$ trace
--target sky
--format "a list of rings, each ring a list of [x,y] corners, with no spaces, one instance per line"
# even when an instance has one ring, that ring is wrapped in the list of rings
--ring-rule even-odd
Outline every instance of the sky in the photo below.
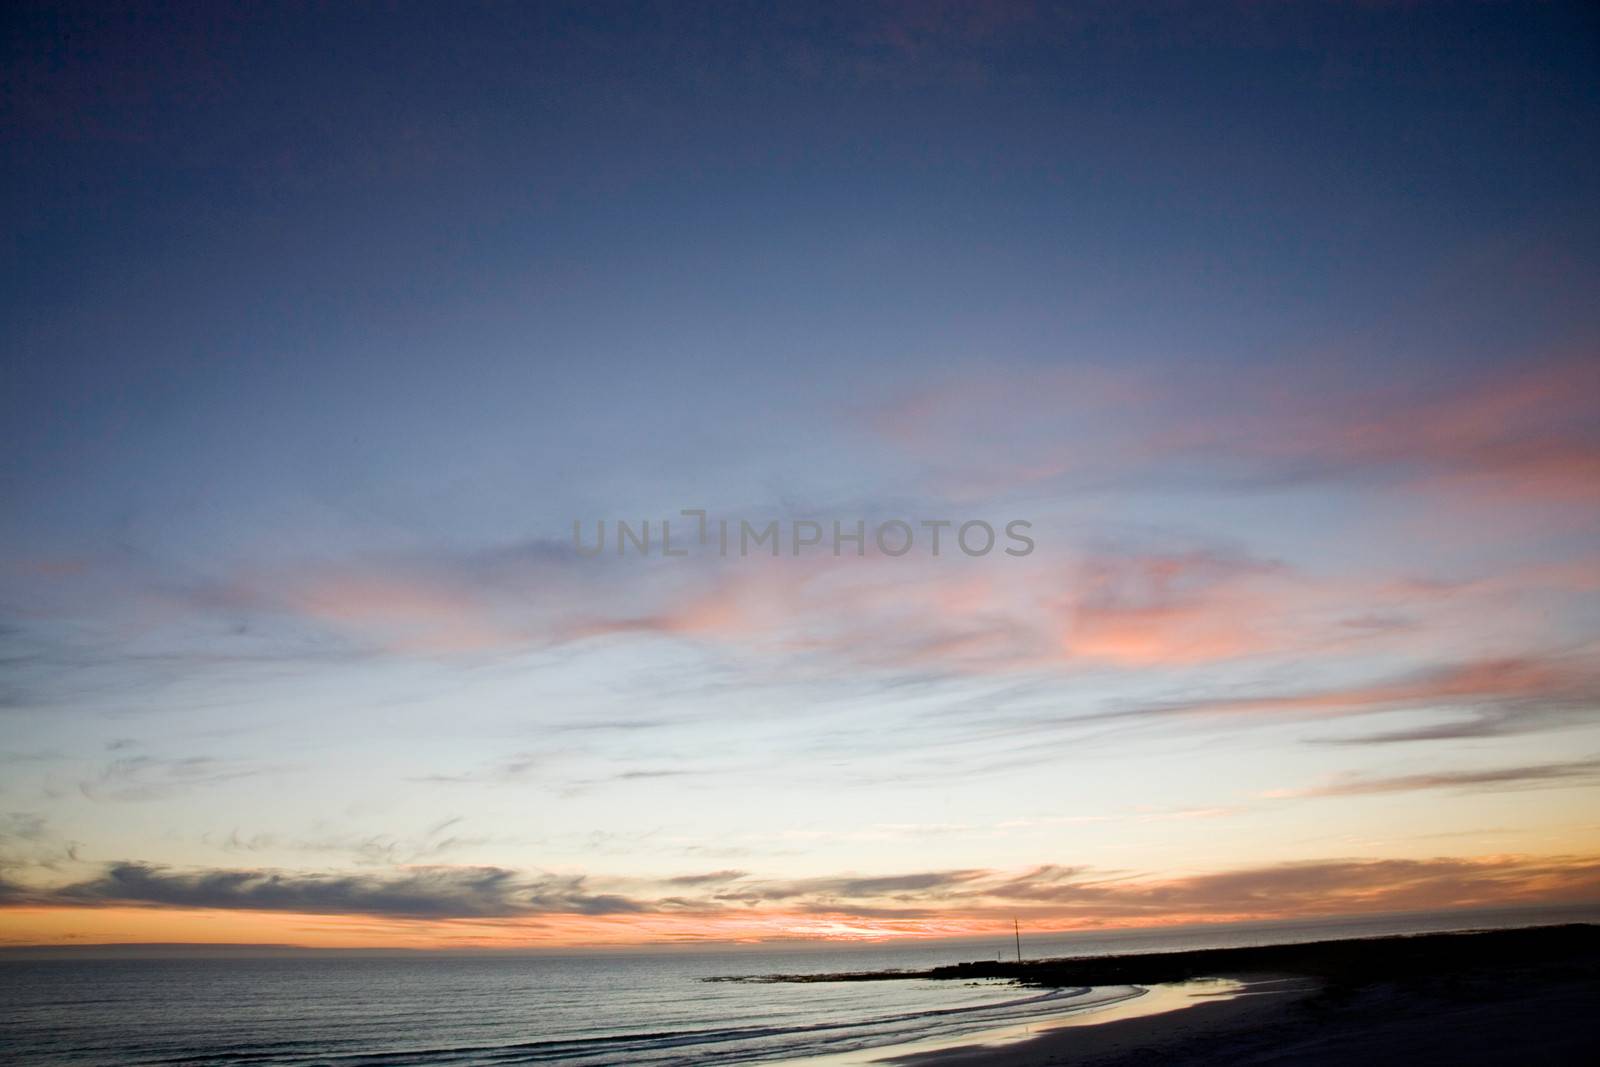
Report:
[[[534,948],[895,938],[1228,921],[1600,900],[1600,23],[1589,4],[1355,3],[270,5],[15,5],[4,18],[0,518],[0,944],[171,942]],[[778,550],[719,551],[720,523],[779,531]],[[994,548],[969,554],[955,538],[969,522],[996,531]],[[619,520],[655,539],[617,549]]]

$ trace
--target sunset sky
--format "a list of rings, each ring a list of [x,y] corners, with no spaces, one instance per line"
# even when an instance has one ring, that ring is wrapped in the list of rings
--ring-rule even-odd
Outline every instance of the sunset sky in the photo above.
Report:
[[[200,6],[189,12],[25,4],[4,19],[0,517],[0,945],[120,941],[532,947],[926,935],[1230,920],[1600,900],[1600,30],[1592,4],[1062,4]],[[673,520],[686,508],[736,523],[1031,522],[1032,554],[883,551],[665,557],[576,552],[573,522]]]

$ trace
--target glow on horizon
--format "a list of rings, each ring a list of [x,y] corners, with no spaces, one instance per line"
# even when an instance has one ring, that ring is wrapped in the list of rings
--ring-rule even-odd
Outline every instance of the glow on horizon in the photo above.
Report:
[[[506,914],[433,918],[348,910],[341,913],[251,908],[248,896],[229,907],[123,906],[111,900],[92,906],[13,905],[7,912],[7,944],[63,945],[108,943],[283,944],[303,947],[548,948],[882,941],[1002,935],[1013,920],[1022,919],[1036,934],[1470,909],[1591,904],[1600,885],[1600,853],[1554,857],[1498,855],[1466,859],[1404,860],[1292,864],[1171,879],[1087,877],[1081,872],[1048,868],[1019,872],[962,871],[894,878],[809,881],[775,887],[729,871],[716,880],[718,895],[697,900],[676,896],[647,900],[595,895],[589,898],[602,914],[553,910],[519,915],[538,898],[513,881],[499,901]],[[506,873],[467,868],[431,868],[418,872],[439,887],[499,879]],[[357,909],[362,891],[381,902],[398,887],[379,880],[349,896],[346,909]],[[264,874],[234,889],[277,892],[284,874]],[[169,883],[175,888],[206,889],[205,877]],[[794,898],[807,899],[805,908],[786,904]]]

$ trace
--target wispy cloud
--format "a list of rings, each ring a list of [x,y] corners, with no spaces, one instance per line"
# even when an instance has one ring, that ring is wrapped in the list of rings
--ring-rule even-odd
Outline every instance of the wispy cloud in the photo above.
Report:
[[[1465,710],[1470,714],[1453,722],[1328,740],[1343,743],[1377,743],[1518,733],[1550,728],[1600,707],[1600,678],[1583,657],[1521,657],[1477,660],[1421,670],[1368,683],[1317,689],[1160,703],[1084,717],[1084,721],[1180,716],[1220,716],[1242,720],[1298,717],[1335,718],[1417,709]]]
[[[463,816],[454,816],[440,821],[416,834],[336,834],[324,836],[287,836],[270,833],[240,834],[236,829],[222,841],[221,848],[228,852],[256,853],[263,852],[326,853],[341,855],[356,865],[378,867],[435,862],[448,853],[481,846],[492,840],[485,836],[462,833]]]
[[[550,766],[553,754],[548,752],[516,754],[476,769],[452,773],[434,773],[418,777],[416,781],[447,784],[519,784],[537,780],[537,772]]]
[[[90,799],[101,801],[147,801],[167,798],[192,790],[265,774],[269,769],[262,766],[206,757],[185,757],[173,758],[139,755],[115,759],[106,764],[95,776],[79,783],[82,793]]]
[[[1589,760],[1458,771],[1448,771],[1386,777],[1345,776],[1320,785],[1296,789],[1276,790],[1263,794],[1270,798],[1342,797],[1428,790],[1472,790],[1521,788],[1556,785],[1563,786],[1600,779],[1600,760]]]
[[[1168,483],[1271,486],[1318,481],[1372,482],[1475,495],[1493,501],[1594,501],[1600,480],[1600,442],[1591,417],[1600,402],[1600,372],[1588,351],[1576,356],[1516,366],[1474,379],[1391,382],[1365,391],[1281,369],[1246,380],[1211,381],[1084,367],[1009,377],[988,372],[982,381],[953,380],[924,387],[877,410],[870,425],[933,469],[939,486],[960,495],[985,496],[1031,486],[1074,487]],[[988,451],[972,443],[996,441]]]
[[[1491,577],[1445,582],[1417,577],[1314,573],[1288,562],[1184,535],[1108,547],[1108,539],[1087,536],[1034,559],[976,568],[955,560],[792,558],[686,562],[675,567],[624,568],[615,560],[576,560],[569,546],[540,541],[481,549],[310,562],[167,590],[162,622],[145,631],[170,634],[159,661],[174,678],[213,669],[277,669],[303,651],[308,663],[337,669],[357,659],[506,660],[523,655],[579,656],[629,640],[668,643],[726,654],[738,683],[844,678],[884,686],[900,680],[961,680],[980,676],[1067,677],[1086,671],[1180,674],[1224,664],[1248,671],[1257,664],[1371,652],[1437,657],[1439,634],[1516,627],[1526,655],[1482,656],[1478,672],[1537,662],[1562,629],[1541,598],[1575,596],[1600,581],[1592,559],[1501,569]],[[1147,713],[1264,709],[1334,714],[1334,707],[1426,706],[1426,697],[1453,698],[1446,667],[1416,668],[1440,677],[1397,687],[1231,698],[1203,687],[1185,708],[1146,708]],[[1527,692],[1519,716],[1504,714],[1514,694],[1499,689],[1500,705],[1475,707],[1471,721],[1399,728],[1372,741],[1480,735],[1558,723],[1561,680],[1550,678],[1543,694]],[[61,650],[53,667],[65,685],[81,685],[74,661],[92,665],[108,679],[150,669],[152,653],[112,644]],[[518,755],[493,768],[438,774],[437,781],[528,780],[540,755]],[[625,734],[662,725],[651,717],[613,717],[557,729]],[[196,618],[207,625],[195,647],[179,648]],[[235,630],[220,638],[213,630],[231,618]],[[1460,686],[1493,686],[1467,677]]]
[[[747,876],[747,872],[735,869],[726,869],[696,874],[676,876],[666,880],[667,884],[678,886],[700,886],[724,883],[738,880]]]

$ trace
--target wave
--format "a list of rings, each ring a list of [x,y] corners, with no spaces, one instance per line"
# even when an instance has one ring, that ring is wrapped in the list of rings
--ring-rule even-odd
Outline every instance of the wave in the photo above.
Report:
[[[951,1029],[976,1030],[1044,1014],[1065,1006],[1080,1009],[1108,1006],[1140,995],[1145,991],[1128,986],[1097,990],[1081,987],[1042,993],[999,1002],[884,1014],[847,1022],[820,1022],[778,1026],[731,1026],[690,1029],[641,1031],[580,1038],[541,1040],[506,1044],[439,1047],[401,1047],[339,1051],[337,1042],[272,1042],[196,1049],[139,1062],[150,1065],[216,1064],[262,1062],[361,1065],[400,1064],[509,1064],[566,1061],[614,1062],[625,1055],[629,1062],[691,1062],[672,1058],[673,1051],[694,1048],[692,1063],[735,1062],[744,1059],[769,1057],[777,1046],[792,1046],[795,1052],[849,1051],[926,1035],[917,1025],[940,1021],[957,1024]]]

